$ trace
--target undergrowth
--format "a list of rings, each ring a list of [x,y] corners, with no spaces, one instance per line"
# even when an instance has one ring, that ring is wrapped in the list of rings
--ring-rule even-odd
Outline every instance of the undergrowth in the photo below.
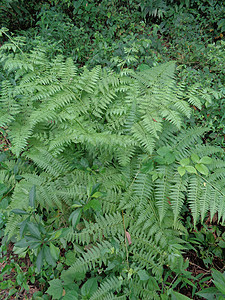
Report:
[[[163,1],[132,1],[74,1],[52,1],[41,6],[32,2],[21,1],[14,5],[9,1],[4,1],[0,11],[10,15],[11,21],[5,20],[3,25],[9,27],[14,35],[5,28],[1,29],[2,43],[0,50],[0,87],[0,225],[2,262],[1,289],[7,291],[4,295],[5,299],[22,295],[35,299],[210,299],[224,299],[224,224],[225,214],[223,101],[224,97],[224,65],[223,16],[224,8],[215,1]],[[13,253],[21,259],[15,262],[12,254],[8,255],[8,267],[3,262],[13,244]],[[13,18],[23,12],[27,16],[13,25]],[[36,290],[27,294],[34,283]]]

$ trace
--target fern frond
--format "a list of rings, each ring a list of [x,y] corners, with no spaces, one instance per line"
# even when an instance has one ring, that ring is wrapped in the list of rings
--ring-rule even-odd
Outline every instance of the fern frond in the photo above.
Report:
[[[195,127],[196,128],[185,129],[187,130],[182,130],[180,134],[179,134],[177,138],[175,136],[174,138],[172,146],[173,150],[177,152],[179,160],[190,155],[190,151],[189,149],[197,142],[201,143],[201,138],[203,135],[208,129],[209,128],[205,128]]]
[[[62,158],[55,159],[49,152],[43,149],[37,148],[27,155],[27,157],[33,161],[37,166],[44,170],[52,176],[56,177],[61,175],[69,170],[69,168],[68,163]]]
[[[10,213],[10,215],[8,219],[7,224],[5,231],[5,235],[7,235],[9,241],[14,235],[18,234],[18,224],[24,220],[27,216],[25,215],[21,216],[19,215],[15,215],[15,214],[11,212],[11,210],[16,209],[20,209],[26,211],[26,210],[29,205],[29,192],[32,186],[32,185],[24,180],[21,180],[15,187],[11,202],[8,208],[8,210]]]
[[[149,154],[152,154],[155,144],[155,138],[151,135],[147,131],[144,126],[142,122],[138,122],[140,123],[136,123],[132,128],[132,133],[134,140],[137,140],[140,144],[140,146],[144,148]]]
[[[202,104],[198,96],[196,95],[200,94],[198,92],[199,88],[199,84],[195,84],[191,86],[188,90],[187,94],[186,98],[187,96],[187,101],[192,105],[196,107],[200,110],[202,106]]]
[[[79,273],[86,273],[89,268],[91,268],[89,269],[95,268],[96,264],[100,267],[101,267],[103,263],[106,263],[106,261],[111,252],[112,245],[109,242],[105,241],[100,244],[98,244],[89,248],[86,253],[83,254],[83,257],[78,258],[76,262],[65,272],[68,276],[73,274],[74,273],[78,272]]]
[[[197,176],[193,175],[190,178],[190,180],[188,188],[188,200],[191,210],[192,216],[193,214],[194,225],[196,225],[196,223],[200,215],[200,198],[201,184],[203,184],[202,180]]]
[[[221,200],[221,195],[218,190],[213,189],[211,192],[209,205],[210,213],[210,220],[211,222],[215,214],[218,210],[220,205],[224,205],[218,201]]]
[[[103,282],[101,284],[97,291],[90,297],[90,300],[98,300],[105,299],[110,296],[110,297],[114,297],[114,295],[112,294],[107,296],[107,294],[111,291],[115,292],[116,291],[120,290],[122,283],[122,281],[116,277],[114,276],[108,278]],[[114,298],[110,298],[112,299]]]
[[[133,187],[134,193],[134,195],[140,199],[141,200],[146,199],[151,197],[153,190],[153,185],[151,175],[142,173],[138,173],[135,179]]]
[[[172,178],[171,183],[172,183],[169,194],[168,200],[170,201],[174,216],[174,227],[176,227],[177,221],[180,215],[181,209],[184,202],[187,189],[187,182],[177,173],[175,173]]]
[[[152,114],[149,112],[147,112],[143,117],[143,124],[149,133],[151,133],[154,137],[158,139],[159,137],[158,132],[159,134],[162,130],[162,121],[157,114],[158,113]]]
[[[121,197],[121,193],[116,192],[112,190],[108,190],[105,198],[103,202],[102,203],[102,209],[104,214],[110,214],[114,213],[118,210],[118,206],[120,202]]]
[[[134,278],[136,279],[132,280],[130,288],[134,295],[140,299],[158,300],[160,299],[160,295],[159,297],[158,293],[160,289],[157,285],[155,278],[151,278],[148,283],[138,280],[140,279]]]
[[[122,219],[122,215],[117,212],[113,214],[109,215],[105,215],[104,217],[100,217],[96,218],[96,223],[89,223],[85,222],[85,228],[79,233],[77,233],[75,237],[74,237],[76,241],[82,244],[88,244],[91,242],[101,241],[104,240],[104,237],[115,236],[122,236],[124,232],[123,224]]]
[[[159,210],[160,221],[162,222],[163,218],[165,217],[166,213],[169,208],[169,192],[171,188],[171,184],[170,180],[172,175],[171,169],[169,167],[165,166],[159,166],[161,167],[157,167],[157,171],[160,175],[162,177],[156,180],[155,194],[156,204]]]
[[[221,195],[217,195],[219,196],[218,200],[217,200],[219,204],[218,211],[218,221],[220,221],[222,217],[222,223],[224,223],[225,219],[225,197],[223,193],[223,195],[219,194]]]

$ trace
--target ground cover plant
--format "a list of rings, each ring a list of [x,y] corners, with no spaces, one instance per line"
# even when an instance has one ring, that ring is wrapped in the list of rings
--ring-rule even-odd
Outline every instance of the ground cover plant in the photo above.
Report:
[[[225,204],[223,132],[224,64],[223,19],[224,8],[216,1],[123,1],[52,1],[39,4],[22,1],[15,4],[5,0],[0,9],[12,17],[11,22],[2,24],[9,27],[14,34],[5,27],[1,29],[0,68],[0,132],[1,136],[0,173],[1,295],[6,299],[23,297],[38,299],[224,299],[224,253],[225,243],[224,230]],[[22,10],[26,17],[13,24],[13,20]]]

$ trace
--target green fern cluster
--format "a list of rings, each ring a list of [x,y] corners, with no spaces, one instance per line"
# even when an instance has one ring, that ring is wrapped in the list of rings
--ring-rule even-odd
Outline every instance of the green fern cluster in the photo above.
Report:
[[[72,243],[76,249],[81,246],[80,254],[63,276],[69,276],[75,279],[93,269],[103,269],[106,279],[90,299],[110,299],[131,297],[128,299],[159,299],[158,292],[159,286],[150,283],[156,279],[161,282],[165,264],[172,269],[180,265],[182,271],[182,251],[185,247],[181,238],[185,231],[182,221],[182,210],[186,205],[191,211],[195,225],[210,213],[211,218],[218,212],[218,219],[224,222],[225,216],[224,178],[225,162],[220,158],[223,154],[221,149],[202,144],[202,137],[207,129],[201,128],[186,129],[183,125],[185,118],[190,118],[192,105],[200,107],[197,90],[184,90],[183,84],[177,85],[174,77],[175,63],[171,62],[143,72],[126,71],[119,74],[97,67],[90,71],[86,69],[78,70],[71,59],[64,60],[61,56],[49,61],[42,50],[36,50],[30,53],[11,53],[6,46],[1,51],[1,60],[3,68],[9,73],[14,73],[16,78],[13,82],[6,77],[2,84],[0,99],[0,126],[7,129],[12,153],[29,160],[35,167],[32,171],[25,169],[20,175],[22,179],[16,184],[8,211],[15,209],[27,210],[29,203],[29,190],[36,185],[36,200],[39,213],[46,212],[53,220],[53,228],[60,226],[69,228],[64,234],[63,241]],[[8,238],[18,234],[18,223],[24,220],[25,216],[11,214],[5,232]],[[147,272],[147,280],[142,280],[140,271]],[[0,172],[1,180],[7,182],[7,177]],[[110,270],[114,269],[116,277],[110,277]],[[73,218],[79,214],[78,224]],[[115,297],[115,291],[122,296]]]

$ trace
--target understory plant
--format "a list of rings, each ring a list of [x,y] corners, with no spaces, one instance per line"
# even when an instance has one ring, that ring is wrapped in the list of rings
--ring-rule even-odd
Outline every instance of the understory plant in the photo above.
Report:
[[[9,150],[14,158],[13,160],[5,158],[0,173],[0,180],[12,194],[4,211],[7,221],[4,231],[6,239],[15,241],[15,251],[29,255],[36,264],[37,272],[43,268],[50,268],[53,273],[47,293],[55,299],[190,299],[179,292],[180,284],[173,290],[173,279],[169,283],[168,274],[178,279],[181,284],[193,277],[187,272],[188,262],[184,260],[182,255],[187,247],[184,211],[190,211],[194,228],[208,217],[212,220],[216,213],[219,222],[224,223],[225,215],[224,179],[225,163],[222,149],[204,143],[203,138],[208,129],[199,127],[187,128],[186,121],[190,118],[193,107],[201,108],[201,98],[204,93],[198,86],[193,85],[189,88],[181,82],[177,82],[174,75],[176,66],[174,61],[141,71],[135,71],[123,67],[120,73],[98,66],[90,70],[86,68],[78,70],[72,59],[58,56],[50,60],[45,53],[45,49],[37,48],[25,54],[15,41],[1,46],[0,57],[4,79],[1,84],[0,101],[0,126],[7,136]],[[10,168],[13,164],[18,167],[13,174]]]

